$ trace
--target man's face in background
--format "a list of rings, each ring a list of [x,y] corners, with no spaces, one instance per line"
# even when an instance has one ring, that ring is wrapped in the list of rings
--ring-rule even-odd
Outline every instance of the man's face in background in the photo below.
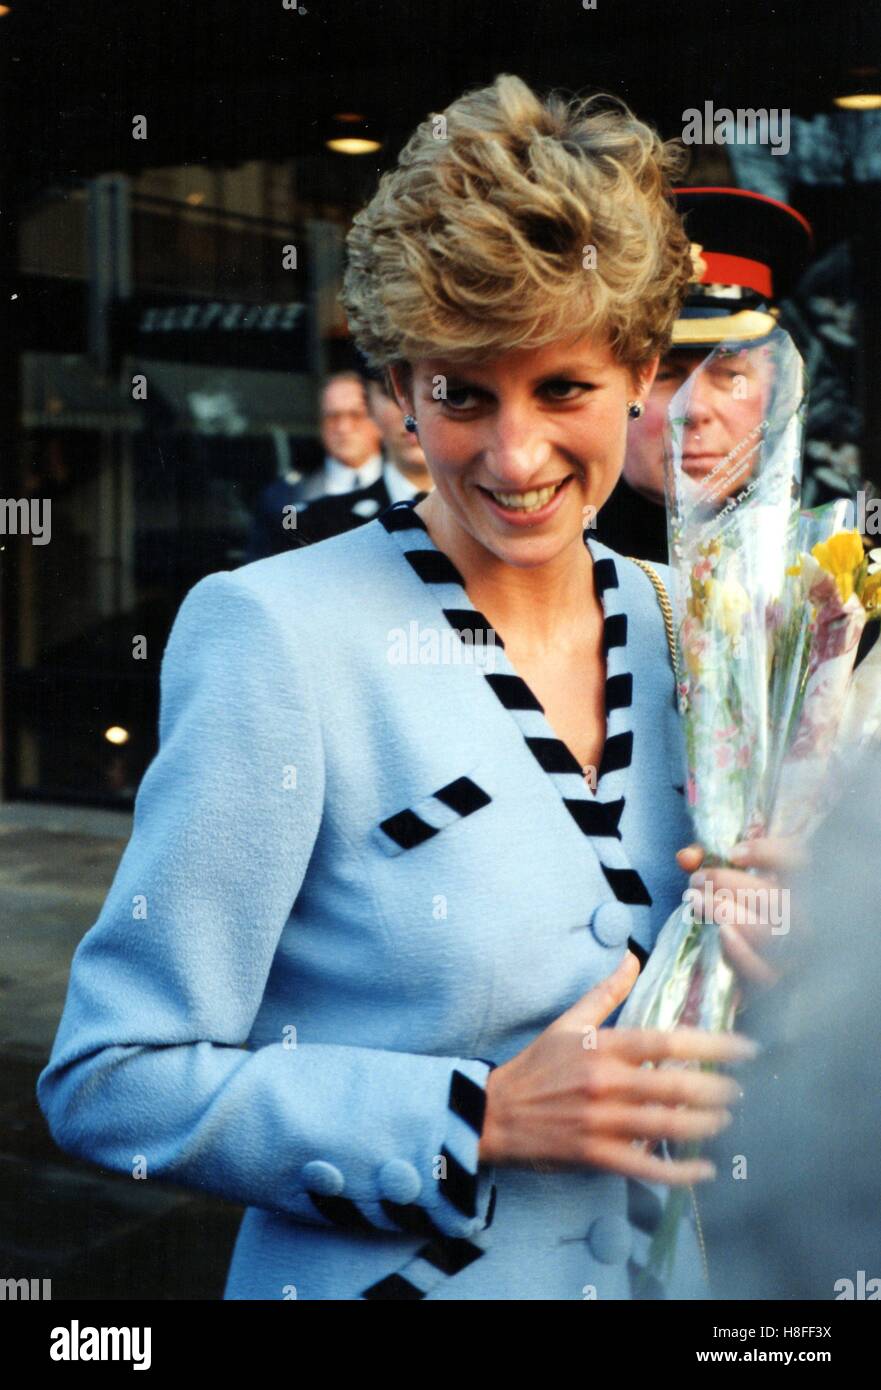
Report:
[[[404,414],[394,398],[387,394],[380,383],[372,380],[368,388],[370,412],[380,431],[386,458],[418,489],[430,490],[433,485],[422,448],[415,433],[408,431],[404,425]]]
[[[630,423],[623,476],[636,491],[659,505],[664,505],[664,453],[669,405],[674,395],[692,377],[683,411],[681,455],[684,471],[697,481],[706,477],[728,459],[733,466],[742,457],[743,468],[726,466],[713,476],[720,478],[712,499],[721,501],[744,486],[759,454],[757,428],[764,419],[773,383],[773,363],[768,346],[716,350],[673,350],[662,361],[642,417]]]
[[[321,436],[323,445],[327,453],[349,467],[359,468],[380,449],[380,430],[368,411],[364,388],[358,381],[345,379],[329,383],[323,390],[321,405]]]

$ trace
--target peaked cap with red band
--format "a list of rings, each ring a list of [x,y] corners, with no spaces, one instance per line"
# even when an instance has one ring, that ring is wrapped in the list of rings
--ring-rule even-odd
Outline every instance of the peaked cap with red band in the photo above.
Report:
[[[776,323],[776,303],[792,291],[812,256],[813,232],[807,219],[794,208],[765,195],[735,188],[698,187],[674,189],[675,204],[699,259],[699,278],[694,281],[673,330],[672,348],[711,346],[722,341],[756,341],[769,333]]]

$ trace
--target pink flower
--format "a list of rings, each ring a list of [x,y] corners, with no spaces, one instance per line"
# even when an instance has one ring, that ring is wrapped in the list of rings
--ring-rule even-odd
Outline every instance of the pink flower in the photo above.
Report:
[[[858,643],[864,623],[864,618],[858,607],[842,609],[836,600],[819,612],[815,641],[812,648],[810,668],[812,672],[827,661],[850,652]]]
[[[771,633],[775,632],[782,626],[785,616],[785,611],[782,603],[778,600],[773,600],[767,606],[765,615],[766,621],[766,629]]]
[[[720,744],[715,751],[715,756],[716,766],[721,769],[729,768],[733,761],[733,756],[731,748],[729,744]]]
[[[751,749],[748,744],[744,744],[738,749],[735,760],[736,766],[740,769],[745,769],[750,765],[751,757]]]
[[[729,740],[735,737],[738,731],[738,725],[733,723],[723,728],[715,730],[715,735],[718,740]]]

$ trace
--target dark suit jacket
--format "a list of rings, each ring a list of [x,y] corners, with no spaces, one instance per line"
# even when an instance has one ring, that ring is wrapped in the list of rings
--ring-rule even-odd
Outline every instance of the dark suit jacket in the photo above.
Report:
[[[377,516],[392,503],[382,473],[371,485],[344,494],[324,496],[310,503],[298,517],[298,531],[305,542],[311,543],[352,530]]]
[[[392,504],[382,473],[370,486],[342,494],[327,495],[305,504],[298,504],[296,530],[283,529],[280,521],[283,505],[293,499],[283,496],[282,489],[288,485],[281,482],[273,485],[273,490],[268,499],[272,523],[261,530],[259,543],[262,548],[259,554],[249,552],[246,562],[332,537],[356,528],[373,519]],[[417,495],[419,499],[426,495],[423,491]]]
[[[620,554],[645,560],[651,563],[668,563],[668,553],[665,505],[651,502],[631,488],[622,476],[609,498],[597,514],[595,528],[588,533]]]

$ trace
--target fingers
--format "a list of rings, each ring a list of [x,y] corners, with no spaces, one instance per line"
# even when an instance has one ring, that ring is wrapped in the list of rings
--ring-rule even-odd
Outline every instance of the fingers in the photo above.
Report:
[[[743,1093],[737,1080],[722,1074],[682,1068],[659,1068],[628,1065],[611,1058],[606,1065],[608,1077],[603,1088],[595,1085],[591,1094],[596,1097],[614,1094],[619,1100],[637,1103],[648,1101],[663,1105],[685,1105],[721,1109],[738,1101]]]
[[[802,843],[794,839],[779,837],[764,837],[750,841],[746,841],[735,847],[730,856],[732,863],[764,869],[795,869],[806,863],[806,852]]]
[[[629,1139],[643,1139],[683,1141],[709,1138],[719,1133],[732,1122],[732,1114],[724,1109],[692,1109],[650,1104],[630,1105],[622,1103],[601,1102],[592,1104],[587,1108],[585,1120],[589,1133],[606,1137],[625,1137]]]
[[[589,1025],[599,1026],[629,994],[639,974],[639,961],[633,952],[627,951],[620,964],[613,973],[584,995],[562,1015],[560,1019],[575,1020],[580,1026]]]
[[[741,869],[722,867],[700,869],[690,877],[689,886],[695,888],[701,887],[708,882],[712,890],[716,891],[723,888],[734,890],[765,890],[778,887],[776,876],[772,873],[757,875]]]
[[[603,1045],[607,1051],[632,1062],[675,1060],[722,1063],[732,1063],[755,1059],[759,1050],[756,1044],[744,1035],[735,1033],[711,1033],[705,1030],[688,1027],[678,1027],[668,1032],[644,1029],[607,1029],[601,1034]]]
[[[704,850],[699,844],[693,844],[683,848],[676,853],[676,858],[681,868],[690,873],[699,868],[704,859]]]
[[[743,978],[757,985],[768,987],[777,983],[781,975],[769,965],[746,940],[742,928],[732,925],[722,925],[720,929],[720,938],[723,948],[723,952],[736,972]]]
[[[598,1140],[590,1142],[587,1161],[594,1166],[644,1180],[651,1183],[661,1183],[672,1186],[689,1185],[709,1180],[716,1176],[716,1170],[713,1164],[704,1159],[665,1160],[633,1147],[630,1143],[612,1139]]]

